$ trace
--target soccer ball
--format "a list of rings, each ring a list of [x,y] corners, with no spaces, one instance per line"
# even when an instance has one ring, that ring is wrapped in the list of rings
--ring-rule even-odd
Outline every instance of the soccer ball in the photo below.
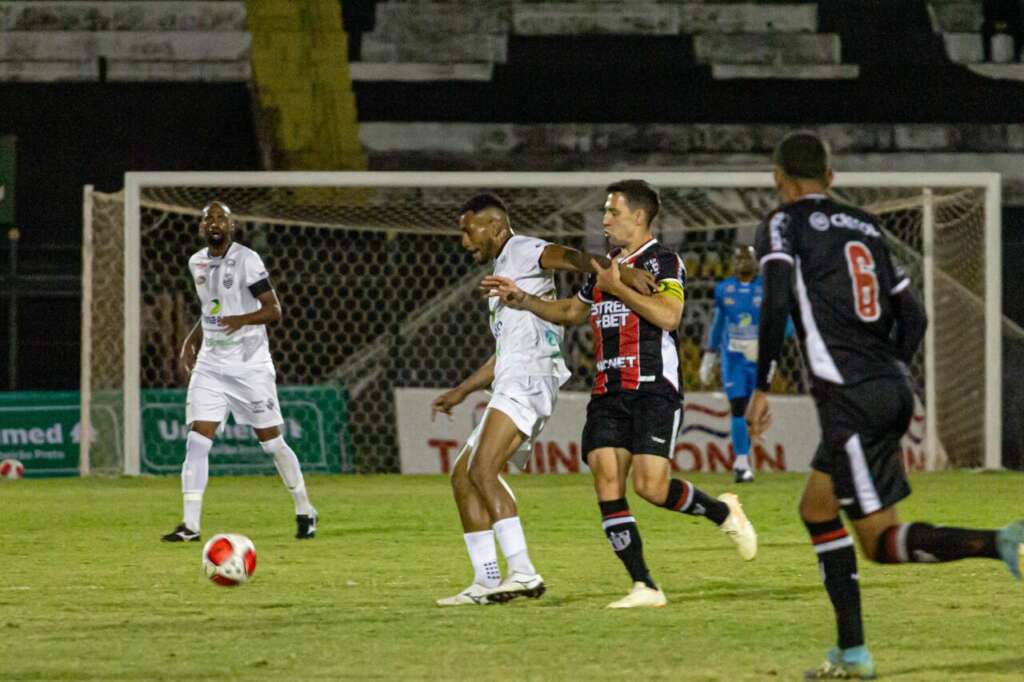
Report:
[[[0,478],[7,479],[20,479],[24,478],[24,466],[19,460],[13,459],[5,459],[0,462]]]
[[[218,534],[211,538],[204,547],[202,557],[203,568],[208,578],[218,585],[227,586],[237,586],[249,580],[256,568],[256,553],[254,544],[248,537],[238,534]]]

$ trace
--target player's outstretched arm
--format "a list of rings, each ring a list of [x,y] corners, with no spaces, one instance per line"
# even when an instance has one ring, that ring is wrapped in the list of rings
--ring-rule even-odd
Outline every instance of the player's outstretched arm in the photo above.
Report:
[[[496,355],[492,355],[490,359],[457,386],[438,397],[431,403],[431,412],[432,422],[438,412],[450,415],[453,408],[465,400],[472,393],[490,386],[493,381],[496,364]]]
[[[582,324],[589,318],[590,306],[576,297],[553,300],[548,300],[523,292],[510,278],[493,275],[484,278],[481,282],[480,287],[484,295],[489,298],[497,297],[506,305],[514,309],[525,310],[532,313],[545,320],[563,326],[574,326]]]
[[[618,298],[635,313],[649,322],[666,331],[673,331],[677,329],[681,320],[683,308],[683,293],[678,284],[674,287],[668,286],[657,296],[643,296],[624,284],[621,278],[622,269],[616,261],[612,261],[607,268],[601,267],[599,263],[594,263],[597,273],[596,288]]]
[[[596,261],[601,267],[606,268],[610,267],[611,261],[608,257],[588,254],[572,248],[554,244],[548,244],[542,253],[540,260],[540,266],[544,269],[558,270],[592,274],[596,272],[592,261]],[[644,295],[649,295],[657,292],[657,284],[653,276],[645,270],[624,266],[620,271],[622,280],[625,285]]]
[[[282,317],[281,305],[274,289],[270,289],[257,296],[262,308],[254,312],[241,315],[225,316],[220,319],[221,326],[225,328],[227,334],[231,334],[248,325],[264,325],[280,321]]]

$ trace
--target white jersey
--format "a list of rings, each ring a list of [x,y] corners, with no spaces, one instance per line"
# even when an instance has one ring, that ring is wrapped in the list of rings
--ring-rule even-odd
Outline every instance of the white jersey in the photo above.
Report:
[[[571,375],[564,360],[562,327],[544,320],[530,312],[509,308],[497,298],[490,298],[489,302],[491,331],[496,342],[495,384],[499,379],[515,376],[553,376],[558,378],[559,385],[564,384]],[[510,278],[524,292],[549,300],[555,299],[556,290],[551,273],[545,273],[540,266],[540,256],[549,243],[539,239],[522,236],[512,236],[505,243],[495,262],[494,275]]]
[[[223,257],[210,257],[207,248],[198,251],[189,259],[189,268],[201,306],[202,318],[203,342],[197,358],[197,365],[213,366],[222,369],[240,369],[262,364],[272,364],[267,333],[265,325],[246,325],[229,336],[220,324],[221,317],[251,313],[261,309],[261,304],[249,288],[264,280],[269,288],[269,276],[260,256],[254,251],[238,243],[232,243]]]

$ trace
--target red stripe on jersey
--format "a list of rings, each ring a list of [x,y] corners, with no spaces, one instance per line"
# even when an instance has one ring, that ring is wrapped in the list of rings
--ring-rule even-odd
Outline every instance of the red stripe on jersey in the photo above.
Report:
[[[635,359],[633,366],[624,366],[620,372],[622,390],[637,390],[639,383],[640,369],[639,364],[640,360],[639,345],[640,336],[639,329],[639,316],[630,310],[625,324],[620,330],[619,357],[631,357]]]
[[[591,315],[590,321],[593,334],[595,362],[599,367],[604,358],[602,330],[598,325],[596,316]],[[607,371],[598,371],[593,385],[592,392],[593,395],[604,395],[607,391]],[[593,297],[595,305],[602,301],[602,292],[595,288],[593,292]]]

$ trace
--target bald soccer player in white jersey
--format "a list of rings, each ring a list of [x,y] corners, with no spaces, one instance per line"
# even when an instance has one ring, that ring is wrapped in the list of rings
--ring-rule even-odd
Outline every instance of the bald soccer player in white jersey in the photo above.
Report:
[[[508,307],[497,298],[489,298],[490,327],[497,347],[494,355],[460,385],[438,397],[432,404],[433,413],[448,413],[473,392],[490,386],[493,393],[481,422],[471,434],[453,464],[451,482],[475,576],[473,584],[458,594],[436,601],[439,606],[480,605],[506,602],[518,596],[541,597],[546,586],[530,560],[514,494],[499,474],[511,459],[521,469],[526,465],[535,440],[554,410],[560,386],[570,377],[562,352],[563,328],[527,312]],[[459,212],[463,246],[480,265],[494,261],[494,274],[511,279],[526,292],[549,300],[557,297],[551,270],[593,272],[592,257],[607,267],[607,259],[589,255],[539,239],[513,234],[505,203],[493,194],[480,194],[467,201]],[[643,271],[626,268],[624,282],[647,295],[655,291],[653,277]],[[497,557],[496,538],[507,561],[507,578],[502,581]]]
[[[202,315],[181,348],[181,365],[190,378],[186,403],[186,420],[190,425],[181,477],[184,509],[183,523],[161,539],[166,542],[199,541],[202,498],[208,482],[209,454],[216,432],[230,410],[237,424],[252,426],[264,452],[272,458],[282,480],[294,499],[298,539],[314,538],[318,516],[310,502],[298,459],[281,434],[282,415],[276,392],[276,375],[265,325],[281,320],[281,306],[259,254],[232,239],[235,226],[229,207],[215,200],[204,207],[198,233],[208,244],[189,259],[189,269],[201,306]]]

